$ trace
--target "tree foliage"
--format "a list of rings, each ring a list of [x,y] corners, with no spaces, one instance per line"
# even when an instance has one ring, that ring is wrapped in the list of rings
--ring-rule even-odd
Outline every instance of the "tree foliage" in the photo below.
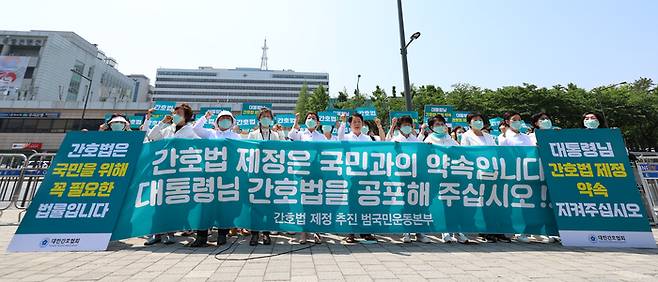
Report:
[[[309,99],[308,88],[307,84],[305,82],[302,86],[296,105],[295,110],[296,113],[299,113],[303,115],[307,112],[307,104]]]
[[[308,112],[318,112],[326,110],[329,103],[329,95],[321,84],[318,88],[316,88],[308,98],[306,107],[306,112],[304,112],[304,116]]]
[[[413,107],[422,116],[425,105],[431,104],[446,105],[453,105],[455,110],[463,111],[480,112],[490,117],[500,117],[507,111],[519,112],[526,122],[530,122],[530,117],[537,112],[547,112],[551,117],[555,125],[564,128],[578,128],[582,126],[582,114],[589,111],[603,113],[608,122],[609,127],[619,127],[624,135],[627,145],[634,149],[658,147],[658,91],[654,82],[647,78],[641,78],[631,83],[615,87],[603,86],[588,90],[581,88],[574,84],[556,85],[548,88],[526,83],[519,86],[507,86],[492,90],[466,84],[455,84],[450,91],[445,91],[439,87],[428,85],[412,88]],[[405,111],[405,98],[399,96],[393,87],[390,97],[378,85],[369,97],[383,123],[388,124],[390,111]],[[359,93],[348,98],[346,91],[340,94],[338,105],[346,109],[353,109],[364,104],[366,97]]]

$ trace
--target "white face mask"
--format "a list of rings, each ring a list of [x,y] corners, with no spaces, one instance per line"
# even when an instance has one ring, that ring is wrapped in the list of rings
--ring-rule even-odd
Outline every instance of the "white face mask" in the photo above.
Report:
[[[110,124],[110,127],[112,131],[124,131],[126,126],[122,123],[120,122],[112,122],[114,123]]]
[[[584,120],[584,124],[586,128],[591,129],[595,129],[599,127],[600,125],[599,121],[596,119],[587,119],[589,120]]]
[[[332,129],[332,126],[328,125],[323,125],[322,128],[323,133],[331,133]]]
[[[552,127],[552,123],[550,119],[542,119],[544,120],[540,120],[538,124],[540,129],[551,129]]]
[[[317,125],[317,121],[313,119],[307,119],[305,123],[306,127],[310,129],[314,129]]]

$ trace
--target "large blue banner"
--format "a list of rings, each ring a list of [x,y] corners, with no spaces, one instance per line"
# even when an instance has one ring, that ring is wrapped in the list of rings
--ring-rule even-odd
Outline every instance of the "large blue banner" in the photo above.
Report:
[[[345,233],[460,232],[548,234],[555,235],[557,231],[542,174],[537,149],[532,147],[444,147],[420,143],[366,142],[308,142],[170,139],[144,145],[131,186],[113,234],[113,240],[169,231],[204,229],[210,227],[240,227],[258,230],[299,231]]]

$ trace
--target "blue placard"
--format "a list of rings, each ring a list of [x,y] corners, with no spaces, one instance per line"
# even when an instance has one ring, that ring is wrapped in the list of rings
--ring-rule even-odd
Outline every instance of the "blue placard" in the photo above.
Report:
[[[176,102],[170,101],[156,101],[153,107],[155,115],[156,114],[169,114],[173,112],[176,106]]]
[[[257,119],[256,115],[238,115],[234,118],[236,119],[236,124],[240,129],[245,130],[253,129],[256,127],[257,123]]]
[[[289,128],[292,127],[295,121],[295,114],[277,114],[275,117],[276,123],[281,125],[281,126],[285,128]],[[301,120],[298,122],[302,123],[305,121]],[[302,118],[301,116],[300,119]]]
[[[364,121],[365,120],[371,121],[376,119],[374,118],[377,118],[377,113],[376,108],[372,107],[361,107],[356,109],[356,112],[360,114],[364,117]]]

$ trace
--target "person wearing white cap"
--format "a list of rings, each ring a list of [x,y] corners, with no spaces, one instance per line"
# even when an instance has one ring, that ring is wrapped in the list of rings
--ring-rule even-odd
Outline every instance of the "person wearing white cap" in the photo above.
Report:
[[[235,120],[231,112],[227,111],[222,111],[219,113],[217,118],[214,122],[216,129],[212,129],[204,128],[204,126],[208,121],[208,119],[212,116],[212,112],[208,111],[204,116],[197,120],[194,126],[194,132],[200,137],[206,139],[241,139],[241,135],[237,134],[231,130],[235,122]]]
[[[204,128],[204,126],[212,115],[213,112],[207,111],[204,116],[197,120],[194,126],[194,131],[200,138],[207,139],[241,139],[240,135],[232,131],[232,128],[235,120],[231,112],[227,111],[221,111],[215,120],[214,123],[216,129],[212,129]],[[203,247],[207,242],[208,234],[208,230],[196,230],[196,240],[189,246],[196,247]],[[229,233],[229,229],[218,229],[217,245],[224,245],[227,241],[227,236]]]
[[[101,131],[130,131],[130,124],[128,120],[126,119],[124,115],[115,113],[106,124],[101,125],[100,130]]]

